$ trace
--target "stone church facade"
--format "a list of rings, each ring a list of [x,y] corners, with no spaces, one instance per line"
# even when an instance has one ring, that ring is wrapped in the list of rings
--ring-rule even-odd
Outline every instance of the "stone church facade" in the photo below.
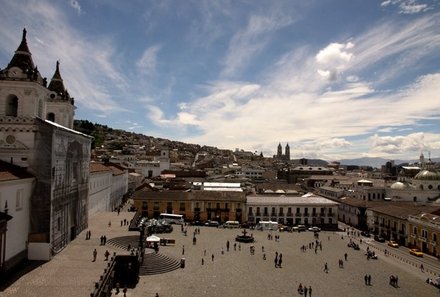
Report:
[[[75,112],[74,100],[65,88],[60,72],[60,66],[57,61],[54,74],[50,82],[43,78],[33,61],[26,39],[26,30],[24,29],[21,43],[6,68],[0,70],[0,160],[21,168],[34,176],[36,181],[29,199],[30,213],[28,234],[21,234],[26,238],[28,259],[48,260],[78,235],[88,224],[88,200],[89,166],[91,151],[91,137],[73,130],[74,110]],[[21,224],[12,217],[7,224]],[[8,245],[8,234],[6,233],[6,249]],[[15,203],[12,196],[9,205]]]

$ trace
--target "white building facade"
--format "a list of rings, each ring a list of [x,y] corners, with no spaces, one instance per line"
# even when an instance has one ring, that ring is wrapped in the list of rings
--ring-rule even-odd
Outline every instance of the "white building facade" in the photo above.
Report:
[[[276,195],[259,195],[255,194],[246,196],[246,215],[249,223],[256,224],[260,221],[275,221],[281,224],[290,225],[307,225],[320,226],[327,229],[337,229],[338,217],[338,203],[320,196],[312,195],[305,195],[300,197],[296,196]]]

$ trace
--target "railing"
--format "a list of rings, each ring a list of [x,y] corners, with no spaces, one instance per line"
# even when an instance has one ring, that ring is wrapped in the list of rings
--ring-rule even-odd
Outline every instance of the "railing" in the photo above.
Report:
[[[95,286],[94,291],[89,295],[92,297],[107,297],[112,295],[113,280],[114,276],[114,271],[116,263],[116,258],[115,253],[114,255],[110,260],[110,262],[108,262],[107,268],[104,269],[104,274],[100,276],[99,282],[95,282]]]

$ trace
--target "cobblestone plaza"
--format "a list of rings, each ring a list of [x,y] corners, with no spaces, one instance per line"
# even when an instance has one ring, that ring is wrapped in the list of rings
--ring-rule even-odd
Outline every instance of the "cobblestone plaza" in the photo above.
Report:
[[[378,252],[379,260],[367,260],[365,254],[366,243],[361,244],[361,251],[346,247],[349,239],[344,233],[323,232],[319,234],[323,249],[302,251],[300,246],[307,245],[315,240],[312,232],[293,233],[273,232],[272,236],[279,235],[279,240],[268,240],[268,231],[248,231],[255,237],[255,255],[250,253],[250,244],[241,244],[234,249],[235,236],[241,234],[240,229],[220,229],[200,226],[201,233],[196,235],[197,243],[193,245],[193,234],[195,227],[189,227],[186,237],[177,225],[171,234],[164,234],[159,236],[176,239],[176,246],[160,246],[159,253],[178,259],[185,258],[185,268],[162,274],[141,276],[136,288],[128,290],[127,296],[149,297],[159,292],[159,296],[187,297],[200,296],[222,297],[229,296],[301,296],[296,292],[299,284],[312,288],[312,296],[439,296],[438,289],[425,283],[426,277],[432,277],[427,272],[423,273],[415,267]],[[100,236],[105,234],[108,239],[139,233],[127,231],[127,226],[119,226],[122,219],[131,219],[133,213],[121,212],[119,216],[115,213],[99,213],[89,220],[89,229],[92,233],[92,240],[85,240],[85,231],[51,261],[26,274],[5,290],[0,292],[0,296],[64,296],[90,296],[94,285],[106,266],[103,253],[107,250],[121,254],[127,252],[113,245],[100,246]],[[275,268],[274,259],[276,252],[283,255],[282,268]],[[389,286],[389,275],[397,275],[399,279],[398,287]],[[371,274],[371,287],[364,284],[364,274]],[[96,248],[98,252],[97,262],[92,262],[92,252]],[[343,268],[339,268],[338,261],[343,258],[347,252],[347,261],[343,261]],[[324,263],[328,263],[329,273],[324,272]],[[370,248],[374,248],[375,242],[370,242]],[[228,251],[226,245],[227,241],[231,243]],[[266,260],[263,259],[263,246]]]

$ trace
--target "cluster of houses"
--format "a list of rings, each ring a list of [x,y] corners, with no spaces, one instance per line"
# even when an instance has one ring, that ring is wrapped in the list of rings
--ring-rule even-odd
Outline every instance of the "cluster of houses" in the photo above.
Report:
[[[425,159],[422,155],[417,165],[400,167],[395,180],[384,179],[380,172],[369,172],[340,170],[339,164],[319,165],[308,165],[305,159],[292,163],[288,144],[284,155],[279,144],[277,156],[266,158],[259,154],[237,150],[233,151],[190,145],[183,150],[182,144],[166,142],[172,148],[161,147],[165,142],[151,143],[151,137],[137,142],[125,139],[126,145],[123,150],[109,152],[105,145],[91,150],[92,138],[73,129],[75,105],[74,100],[64,86],[59,63],[55,63],[54,74],[49,82],[41,75],[32,58],[24,29],[21,42],[8,65],[0,71],[0,274],[4,274],[24,259],[48,261],[88,227],[88,219],[96,213],[115,210],[130,196],[139,216],[157,218],[162,213],[182,214],[187,222],[203,222],[213,220],[221,222],[234,221],[250,225],[263,221],[274,221],[284,225],[299,225],[318,226],[324,229],[337,230],[339,221],[363,230],[378,234],[407,246],[416,247],[429,254],[439,257],[440,213],[440,175],[437,164]],[[143,158],[152,147],[156,154]]]

